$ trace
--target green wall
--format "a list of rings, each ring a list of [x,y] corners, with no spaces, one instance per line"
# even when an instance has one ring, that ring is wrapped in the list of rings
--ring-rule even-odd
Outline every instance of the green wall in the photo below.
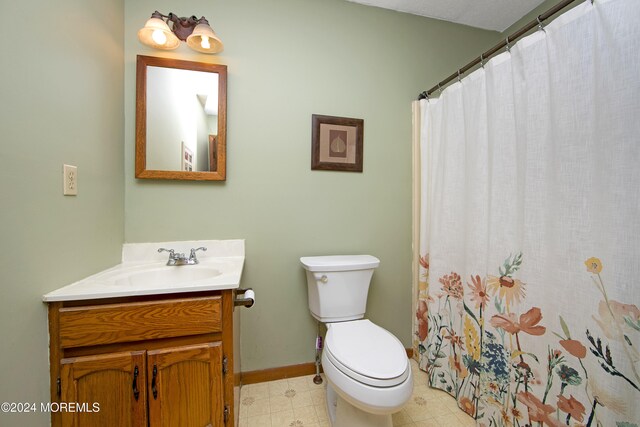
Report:
[[[399,337],[406,347],[411,344],[411,100],[495,41],[497,33],[350,3],[343,0],[305,0],[167,1],[131,0],[125,1],[125,238],[127,242],[246,238],[246,261],[242,285],[255,288],[258,303],[242,315],[242,371],[248,371],[313,361],[315,324],[308,312],[306,282],[298,257],[308,255],[370,253],[382,260],[373,278],[367,316]],[[140,54],[228,64],[228,180],[223,183],[194,183],[140,180],[134,178],[135,55]],[[364,173],[310,171],[311,114],[364,118]],[[155,9],[180,15],[205,15],[225,44],[225,51],[215,56],[198,54],[184,47],[169,53],[152,50],[138,43],[136,33]]]
[[[0,402],[49,402],[49,368],[46,306],[41,302],[42,294],[118,263],[124,238],[123,93],[123,27],[124,5],[122,0],[3,1],[4,19],[0,28],[2,66],[0,70],[0,175],[2,179],[0,221],[1,256],[0,341],[3,345],[0,360]],[[0,413],[0,426],[34,426],[48,424],[48,414],[9,415]],[[79,194],[76,198],[62,196],[62,163],[78,166]]]

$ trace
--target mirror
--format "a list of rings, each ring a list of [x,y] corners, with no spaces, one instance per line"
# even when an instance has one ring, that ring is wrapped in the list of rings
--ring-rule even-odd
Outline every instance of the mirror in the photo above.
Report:
[[[188,180],[226,180],[226,65],[220,65],[138,55],[137,60],[136,93],[136,147],[135,178]]]

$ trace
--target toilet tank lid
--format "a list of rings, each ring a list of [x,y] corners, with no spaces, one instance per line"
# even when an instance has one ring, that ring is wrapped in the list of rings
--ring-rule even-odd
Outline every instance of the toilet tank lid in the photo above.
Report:
[[[371,269],[379,266],[380,260],[374,256],[368,255],[335,255],[333,256],[323,256],[301,257],[300,260],[306,270],[314,272],[331,271],[345,271]]]

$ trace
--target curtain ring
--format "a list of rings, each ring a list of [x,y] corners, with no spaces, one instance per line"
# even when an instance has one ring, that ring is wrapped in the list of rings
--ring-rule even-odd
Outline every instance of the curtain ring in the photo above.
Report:
[[[540,16],[539,16],[536,18],[538,23],[538,30],[545,32],[547,31],[545,30],[542,22],[540,18]]]
[[[461,82],[461,73],[459,68],[457,71],[457,76],[458,82],[462,83]]]
[[[510,52],[510,47],[509,38],[507,35],[506,40],[506,51],[509,52]]]
[[[480,64],[483,69],[484,67],[484,58],[482,53],[481,52],[480,59]]]
[[[438,88],[439,94],[442,94],[442,91],[440,83],[438,83]]]

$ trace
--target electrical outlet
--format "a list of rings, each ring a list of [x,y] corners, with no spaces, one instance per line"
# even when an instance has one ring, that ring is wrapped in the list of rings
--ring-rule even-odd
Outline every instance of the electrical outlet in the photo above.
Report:
[[[78,194],[78,182],[77,167],[75,166],[65,164],[63,167],[63,173],[64,177],[63,180],[64,184],[63,193],[64,195],[75,196]]]

